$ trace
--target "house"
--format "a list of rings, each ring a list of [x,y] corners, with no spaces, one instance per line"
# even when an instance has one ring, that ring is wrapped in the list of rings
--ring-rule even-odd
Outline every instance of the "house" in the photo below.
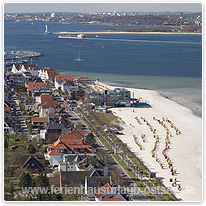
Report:
[[[36,88],[38,89],[33,89],[32,92],[32,97],[34,98],[36,103],[41,103],[41,95],[49,95],[53,93],[48,89],[46,88]]]
[[[12,130],[13,132],[13,128],[15,126],[11,124],[13,124],[12,120],[6,119],[4,119],[4,132],[9,132],[9,134]]]
[[[43,104],[49,101],[50,101],[54,100],[52,99],[52,95],[51,94],[47,95],[49,94],[44,95],[46,94],[41,94],[40,97],[40,103]]]
[[[90,201],[95,201],[95,196],[94,192],[96,190],[94,189],[99,190],[97,189],[107,184],[111,185],[112,184],[111,177],[112,176],[96,176],[94,175],[90,177],[86,176],[85,179],[85,192]]]
[[[4,132],[10,132],[14,130],[15,128],[15,123],[13,119],[13,116],[12,116],[10,111],[4,110]]]
[[[111,187],[109,183],[108,183],[103,186],[97,189],[99,190],[95,191],[94,196],[95,194],[95,200],[98,201],[127,201],[127,199],[117,190],[119,189],[115,187]]]
[[[38,68],[36,64],[20,64],[16,63],[18,64],[13,64],[12,68],[11,69],[11,73],[23,73],[28,72],[32,75],[30,76],[38,76]]]
[[[69,86],[68,90],[69,94],[69,95],[71,98],[76,100],[77,99],[81,97],[84,97],[85,95],[85,87],[84,87],[77,85],[75,86]]]
[[[80,186],[84,187],[85,183],[85,177],[88,176],[89,176],[89,177],[93,175],[94,171],[68,171],[70,172],[66,171],[61,171],[60,174],[60,189],[63,189],[61,188],[70,186],[80,187]]]
[[[80,77],[76,79],[76,82],[82,84],[91,84],[94,82],[88,77]]]
[[[22,155],[22,157],[21,164],[23,169],[25,169],[31,173],[39,173],[44,171],[45,170],[44,165],[44,159],[43,155],[29,154],[25,154],[27,155]]]
[[[62,83],[66,80],[67,81],[73,82],[74,78],[74,76],[70,75],[56,75],[55,78],[55,88],[57,89],[61,88]]]
[[[32,121],[31,119],[33,125],[37,126],[41,128],[43,128],[47,125],[48,121],[48,118],[42,117],[43,118],[39,117],[32,117]]]
[[[57,141],[52,144],[49,144],[48,149],[48,153],[50,161],[50,165],[56,165],[58,166],[60,162],[63,162],[63,156],[66,154],[94,154],[91,149],[91,146],[85,144],[85,132],[83,131],[78,131],[74,129],[73,130],[68,132],[68,133],[60,135]]]
[[[42,104],[39,106],[40,108],[39,116],[42,117],[48,117],[49,115],[49,110],[53,108],[60,108],[60,104],[59,106],[58,102],[54,102],[53,100],[50,100],[46,102],[47,103]]]
[[[55,74],[56,74],[56,70],[54,70],[48,67],[46,67],[42,69],[39,71],[39,77],[43,80],[47,80],[52,79]]]
[[[77,165],[77,163],[86,157],[86,155],[84,154],[65,154],[63,158],[63,162],[60,162],[58,166],[58,170],[61,171],[80,171]],[[83,171],[85,170],[80,170]]]
[[[62,82],[61,87],[61,89],[63,92],[68,91],[70,86],[75,86],[74,82],[72,81],[64,80],[64,82]]]
[[[108,168],[107,164],[105,165],[101,162],[97,158],[95,155],[91,156],[92,155],[89,155],[87,156],[83,159],[77,163],[77,165],[78,169],[82,171],[82,170],[86,170],[90,167],[92,167],[97,171],[100,176],[108,176],[106,170],[107,172]]]
[[[46,88],[47,84],[43,82],[29,82],[28,85],[28,92],[29,96],[32,96],[32,90],[39,88]]]
[[[26,111],[33,110],[37,110],[39,105],[40,105],[40,103],[37,103],[33,104],[25,105],[25,109]]]
[[[55,142],[62,133],[71,131],[72,128],[70,127],[66,128],[64,125],[64,124],[56,122],[49,122],[48,126],[46,130],[45,137],[46,140],[50,142]]]
[[[28,83],[31,82],[43,82],[41,78],[37,76],[33,76],[29,77],[27,80],[26,78],[25,85],[27,87],[28,87]]]
[[[100,162],[97,160],[95,155],[77,154],[65,154],[63,158],[63,162],[60,162],[58,168],[59,171],[88,171],[92,169],[94,169],[96,170],[98,174],[97,175],[99,176],[103,174],[104,169],[104,165]]]
[[[107,108],[103,107],[98,107],[94,109],[94,112],[101,113],[106,113],[107,112]]]

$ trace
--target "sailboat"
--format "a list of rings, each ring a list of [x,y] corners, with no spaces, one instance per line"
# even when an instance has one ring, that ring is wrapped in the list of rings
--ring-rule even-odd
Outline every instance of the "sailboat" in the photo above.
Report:
[[[83,62],[83,60],[80,56],[80,49],[79,52],[79,57],[73,61],[77,62]]]

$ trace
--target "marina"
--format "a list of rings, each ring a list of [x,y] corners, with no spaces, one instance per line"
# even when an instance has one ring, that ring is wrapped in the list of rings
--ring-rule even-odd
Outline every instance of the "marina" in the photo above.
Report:
[[[7,66],[12,66],[12,64],[17,63],[28,63],[28,59],[32,59],[31,60],[35,58],[43,56],[43,54],[37,52],[29,51],[19,51],[11,50],[7,50],[5,51],[4,52],[4,64],[7,68]]]

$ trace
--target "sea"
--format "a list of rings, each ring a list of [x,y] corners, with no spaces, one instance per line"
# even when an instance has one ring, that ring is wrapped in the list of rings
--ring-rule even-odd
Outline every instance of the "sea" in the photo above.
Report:
[[[202,117],[202,34],[150,34],[124,33],[94,34],[86,34],[86,39],[58,39],[58,34],[43,34],[45,30],[45,25],[48,25],[48,31],[54,33],[68,31],[76,31],[80,32],[89,31],[105,31],[114,28],[118,30],[137,26],[117,26],[105,25],[83,24],[65,24],[58,22],[18,22],[4,21],[4,50],[28,50],[42,53],[43,56],[35,59],[29,60],[29,63],[37,64],[39,68],[49,67],[58,70],[63,74],[68,74],[76,76],[74,77],[86,76],[114,86],[138,88],[158,91],[162,95],[175,101],[184,106],[190,108],[196,116]],[[73,61],[80,56],[84,60],[81,62]]]

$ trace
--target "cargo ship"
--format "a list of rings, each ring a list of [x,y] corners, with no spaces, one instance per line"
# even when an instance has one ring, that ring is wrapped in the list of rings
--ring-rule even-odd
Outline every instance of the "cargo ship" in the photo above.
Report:
[[[64,38],[77,39],[82,39],[86,38],[84,34],[79,34],[75,35],[59,35],[58,38]]]

